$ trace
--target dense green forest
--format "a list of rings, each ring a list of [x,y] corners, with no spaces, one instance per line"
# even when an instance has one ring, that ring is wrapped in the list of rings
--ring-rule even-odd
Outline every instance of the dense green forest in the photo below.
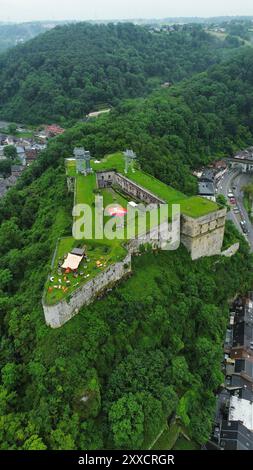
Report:
[[[178,189],[188,194],[194,194],[197,190],[197,181],[191,174],[191,169],[196,168],[218,158],[231,155],[235,150],[252,145],[253,139],[253,51],[250,47],[235,53],[232,60],[211,67],[208,71],[204,72],[169,89],[156,91],[146,98],[125,101],[121,103],[107,116],[86,124],[78,124],[68,131],[65,138],[71,140],[76,143],[81,142],[96,157],[129,147],[135,149],[143,169]]]
[[[59,330],[51,330],[45,325],[41,305],[41,295],[50,257],[58,236],[70,230],[70,199],[67,194],[62,159],[56,158],[67,153],[68,145],[54,143],[35,167],[29,170],[17,188],[10,191],[1,207],[2,224],[0,229],[1,265],[1,369],[0,410],[0,443],[2,449],[46,449],[147,448],[165,424],[166,418],[176,412],[190,436],[202,444],[208,437],[215,403],[214,392],[221,382],[220,361],[222,357],[222,344],[228,316],[227,300],[237,292],[248,289],[252,280],[252,265],[246,244],[241,239],[241,251],[231,259],[221,258],[203,259],[193,264],[183,247],[178,252],[147,254],[134,260],[134,275],[105,298],[82,310],[79,315]],[[227,244],[238,237],[229,226]],[[83,396],[88,397],[87,403],[80,402]]]
[[[221,59],[240,45],[240,41],[222,41],[204,32],[201,26],[190,25],[172,33],[151,34],[147,28],[128,24],[93,25],[84,23],[58,27],[25,43],[0,56],[0,117],[15,122],[38,123],[46,121],[81,118],[96,107],[117,104],[120,98],[135,97],[143,95],[164,81],[174,83],[193,74],[204,70]]]
[[[85,308],[73,319],[59,330],[51,330],[45,325],[41,303],[42,291],[57,238],[70,233],[72,198],[67,192],[63,159],[70,156],[76,144],[82,144],[98,158],[115,148],[122,149],[128,144],[137,151],[142,166],[167,181],[194,192],[194,181],[190,179],[189,167],[199,164],[202,157],[208,158],[246,143],[252,138],[252,108],[253,52],[245,50],[228,63],[215,66],[208,71],[171,89],[153,93],[149,98],[125,101],[109,115],[94,122],[79,124],[51,142],[49,146],[0,202],[0,254],[1,258],[0,281],[1,386],[0,391],[0,449],[55,449],[148,448],[170,417],[176,413],[191,439],[201,444],[208,439],[215,405],[215,393],[222,380],[221,370],[222,348],[228,317],[228,300],[252,287],[252,256],[245,241],[231,224],[227,225],[225,247],[240,238],[240,251],[231,258],[220,257],[206,258],[193,262],[184,248],[174,252],[150,252],[134,259],[132,277],[122,283],[104,298]]]

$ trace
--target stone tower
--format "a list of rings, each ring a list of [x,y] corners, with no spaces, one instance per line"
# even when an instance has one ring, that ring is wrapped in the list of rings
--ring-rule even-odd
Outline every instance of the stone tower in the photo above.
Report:
[[[91,157],[90,152],[85,150],[83,147],[76,147],[74,150],[74,154],[76,161],[76,172],[79,173],[86,175],[92,173],[91,164],[90,166]]]
[[[129,167],[133,170],[131,171],[134,172],[134,160],[137,158],[135,153],[131,150],[127,149],[124,153],[125,163],[125,172],[127,175]]]

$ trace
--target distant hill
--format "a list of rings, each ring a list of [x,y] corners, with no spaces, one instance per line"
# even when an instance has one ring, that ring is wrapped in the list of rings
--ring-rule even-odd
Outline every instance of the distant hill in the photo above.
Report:
[[[63,22],[57,22],[48,21],[44,22],[37,22],[15,23],[0,23],[0,53],[10,48],[23,43],[31,39],[40,34],[45,32]]]
[[[0,117],[7,120],[32,123],[40,123],[44,121],[79,118],[103,104],[116,105],[121,98],[142,96],[165,81],[174,83],[203,70],[220,60],[230,50],[240,45],[239,41],[231,44],[226,40],[221,43],[218,39],[205,33],[199,25],[188,27],[170,33],[162,32],[154,35],[144,27],[125,24],[92,25],[87,23],[80,23],[57,27],[7,52],[0,57]]]
[[[218,17],[173,17],[148,19],[144,19],[132,20],[135,22],[141,24],[141,23],[150,24],[193,24],[191,23],[200,24],[214,24],[212,23],[220,24],[224,22],[245,21],[253,21],[253,16],[220,16]]]

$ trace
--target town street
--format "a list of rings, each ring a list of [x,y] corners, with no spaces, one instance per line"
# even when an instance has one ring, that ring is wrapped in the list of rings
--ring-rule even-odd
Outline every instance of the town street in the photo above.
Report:
[[[252,179],[252,175],[238,172],[238,170],[228,169],[222,178],[218,181],[216,186],[217,194],[223,194],[227,198],[229,191],[232,190],[236,200],[236,204],[240,211],[240,214],[234,214],[232,207],[230,212],[228,212],[227,218],[233,222],[241,233],[243,234],[249,243],[253,253],[253,227],[250,221],[246,210],[243,203],[243,196],[242,187],[249,183]],[[243,233],[240,222],[245,219],[248,232],[247,235]]]

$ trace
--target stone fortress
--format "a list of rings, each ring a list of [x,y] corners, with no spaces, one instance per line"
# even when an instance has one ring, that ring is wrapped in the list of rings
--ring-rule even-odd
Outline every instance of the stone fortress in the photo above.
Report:
[[[206,256],[220,255],[223,242],[227,209],[222,209],[215,212],[213,212],[196,219],[182,214],[181,219],[181,241],[190,253],[193,260]],[[98,171],[96,174],[98,188],[103,188],[115,185],[119,186],[123,192],[132,197],[141,201],[146,204],[164,204],[165,201],[153,194],[151,192],[114,170]]]
[[[152,238],[152,231],[138,238],[131,240],[126,243],[127,253],[125,259],[108,267],[105,271],[78,288],[72,293],[71,297],[68,301],[65,299],[54,305],[47,305],[44,297],[42,302],[46,322],[50,327],[55,328],[60,327],[78,313],[81,307],[89,305],[98,297],[110,289],[121,279],[131,273],[131,257],[133,253],[138,253],[141,245],[150,244],[154,248],[161,248],[162,244],[163,227],[159,227],[160,238],[154,242]],[[190,253],[192,260],[196,260],[202,257],[217,255],[221,254],[224,235],[226,215],[227,210],[223,208],[212,211],[200,217],[191,217],[181,213],[181,241]],[[131,167],[135,154],[132,153],[125,155],[126,167],[125,175],[112,168],[101,171],[96,171],[96,184],[98,189],[109,188],[107,187],[117,186],[127,195],[146,204],[164,204],[165,201],[145,188],[130,179],[126,175]],[[89,155],[86,151],[74,149],[77,157],[77,173],[81,172],[85,175],[92,171],[90,166]],[[69,190],[74,191],[73,178],[68,178],[68,184]],[[80,160],[85,160],[85,166]]]

